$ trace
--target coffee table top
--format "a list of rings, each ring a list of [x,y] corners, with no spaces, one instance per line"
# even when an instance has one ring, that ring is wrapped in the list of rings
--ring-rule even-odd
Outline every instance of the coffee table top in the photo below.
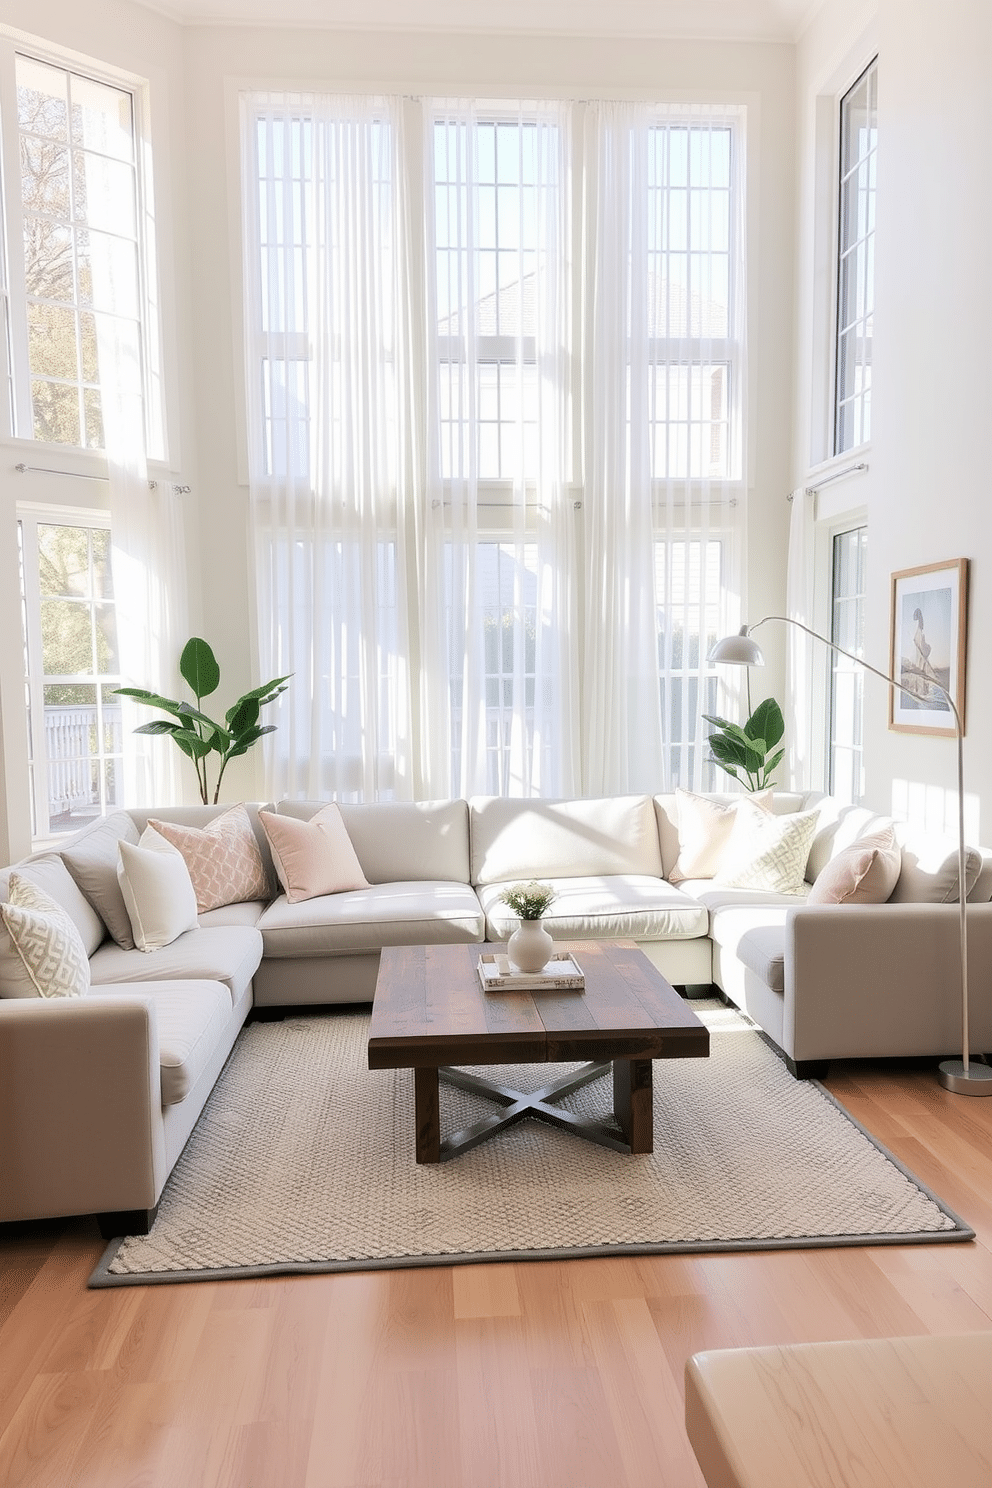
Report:
[[[585,992],[549,990],[483,992],[476,972],[479,955],[498,948],[483,943],[383,948],[369,1034],[369,1068],[407,1068],[496,1063],[520,1063],[602,1059],[648,1059],[707,1056],[710,1032],[637,946],[629,942],[580,942],[559,946],[573,952],[585,975]]]

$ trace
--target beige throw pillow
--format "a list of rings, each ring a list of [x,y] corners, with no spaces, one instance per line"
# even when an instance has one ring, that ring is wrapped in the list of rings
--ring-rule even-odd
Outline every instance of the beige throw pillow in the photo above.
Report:
[[[0,998],[58,998],[84,996],[90,987],[90,967],[82,939],[70,916],[48,894],[14,871],[9,877],[9,901],[0,905]]]
[[[366,878],[336,803],[329,803],[308,821],[260,810],[259,816],[269,842],[278,876],[288,902],[293,903],[325,895],[370,887]]]
[[[143,952],[151,952],[170,944],[185,932],[198,927],[196,896],[188,868],[182,854],[153,829],[147,828],[137,846],[122,841],[119,845],[120,861],[118,876],[131,923],[136,948]]]
[[[815,879],[807,900],[808,904],[867,903],[885,903],[893,892],[901,870],[901,852],[896,842],[895,831],[891,827],[864,837],[838,853],[828,862]]]
[[[739,804],[732,834],[721,869],[713,878],[717,885],[790,895],[804,894],[806,865],[819,817],[818,811],[775,815],[745,799]]]
[[[148,824],[179,850],[185,860],[195,890],[198,913],[202,913],[229,904],[269,898],[269,881],[247,811],[243,804],[238,804],[216,817],[203,829],[150,818]]]
[[[676,788],[676,807],[680,849],[678,859],[667,878],[673,883],[697,879],[711,879],[719,872],[733,829],[739,801],[723,802]],[[743,798],[755,805],[770,811],[772,790],[765,790]]]

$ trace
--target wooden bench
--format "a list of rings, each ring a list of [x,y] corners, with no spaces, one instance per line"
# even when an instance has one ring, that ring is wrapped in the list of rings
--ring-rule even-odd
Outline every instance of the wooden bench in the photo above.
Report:
[[[938,1488],[988,1488],[992,1483],[992,1331],[955,1336],[930,1336],[710,1351],[697,1354],[686,1363],[686,1429],[708,1488]]]

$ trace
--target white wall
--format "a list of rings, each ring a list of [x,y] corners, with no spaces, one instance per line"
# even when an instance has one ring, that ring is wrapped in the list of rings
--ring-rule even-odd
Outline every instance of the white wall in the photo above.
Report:
[[[238,418],[243,376],[237,343],[239,194],[236,98],[238,83],[322,84],[404,91],[478,91],[512,96],[622,96],[626,94],[740,100],[748,105],[750,324],[750,546],[748,611],[766,613],[783,603],[788,507],[793,333],[794,129],[794,48],[787,45],[464,35],[357,33],[286,28],[183,28],[149,11],[109,0],[51,0],[42,14],[34,0],[2,0],[0,20],[150,79],[166,288],[173,472],[193,488],[186,505],[194,625],[212,642],[222,666],[222,704],[258,680],[252,656],[252,598],[246,536],[247,494]],[[230,768],[227,794],[254,797],[262,792],[257,750]],[[5,480],[0,535],[5,551],[11,540],[13,501],[24,491]],[[770,668],[763,690],[781,692],[781,674]]]
[[[992,370],[987,345],[992,322],[992,282],[987,247],[992,238],[987,111],[992,89],[992,9],[985,0],[880,0],[877,8],[850,0],[828,0],[799,47],[798,85],[802,123],[796,433],[792,473],[797,484],[806,478],[818,418],[817,269],[812,233],[817,181],[813,122],[817,96],[825,97],[860,57],[867,62],[877,45],[879,57],[879,128],[873,426],[868,475],[838,485],[823,509],[864,502],[869,524],[869,585],[865,655],[888,671],[891,573],[920,564],[969,557],[972,583],[965,753],[966,806],[969,834],[987,841],[992,825],[992,775],[986,763],[992,741],[992,697],[984,683],[984,640],[992,622],[988,569],[992,546],[989,506],[990,461],[983,443],[992,404]],[[870,681],[866,697],[866,768],[869,803],[914,819],[953,828],[956,818],[956,767],[953,741],[889,731],[887,689]]]

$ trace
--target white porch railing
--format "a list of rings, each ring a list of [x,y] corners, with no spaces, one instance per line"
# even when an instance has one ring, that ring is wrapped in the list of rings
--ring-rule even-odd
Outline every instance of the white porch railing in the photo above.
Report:
[[[101,761],[109,756],[120,756],[122,745],[121,711],[119,706],[104,707],[101,722],[95,708],[59,706],[45,708],[44,714],[49,818],[64,816],[82,808],[114,803],[101,801]],[[98,731],[102,727],[104,739],[99,738]]]

